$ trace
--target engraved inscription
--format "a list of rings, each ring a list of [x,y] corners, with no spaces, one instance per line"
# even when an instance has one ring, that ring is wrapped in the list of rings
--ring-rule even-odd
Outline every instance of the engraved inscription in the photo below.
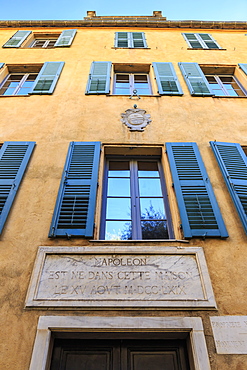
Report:
[[[62,300],[115,300],[122,301],[142,300],[151,301],[155,299],[156,301],[169,300],[190,300],[205,299],[204,292],[195,256],[191,255],[150,255],[146,256],[124,255],[63,255],[49,254],[46,257],[37,291],[36,298],[38,300],[42,299],[51,300],[57,299]]]

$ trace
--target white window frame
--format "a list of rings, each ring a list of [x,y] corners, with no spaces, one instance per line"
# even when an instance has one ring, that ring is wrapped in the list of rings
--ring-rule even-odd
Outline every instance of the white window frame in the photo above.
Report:
[[[244,86],[241,86],[239,82],[234,75],[222,75],[224,74],[214,75],[206,74],[205,76],[206,78],[210,76],[214,77],[216,82],[220,86],[221,90],[222,91],[224,92],[224,96],[233,97],[235,96],[233,96],[229,94],[227,89],[225,88],[224,84],[221,80],[221,77],[232,77],[235,82],[238,86],[239,88],[246,97],[246,92],[243,87]],[[216,96],[223,97],[220,95],[215,94],[215,96]],[[208,80],[209,85],[211,86],[210,82]],[[240,95],[236,96],[236,97],[240,97],[238,96]],[[233,90],[235,91],[234,87]]]
[[[29,48],[34,48],[35,44],[40,41],[44,41],[44,45],[39,48],[46,48],[48,47],[50,42],[53,41],[55,41],[56,43],[57,39],[57,38],[52,39],[52,38],[45,40],[47,39],[37,38],[36,39],[35,38],[31,44],[30,44]]]
[[[119,75],[129,75],[129,81],[130,85],[129,89],[129,93],[124,95],[125,96],[133,95],[134,91],[137,90],[137,95],[146,96],[153,95],[152,88],[151,84],[150,77],[149,73],[145,73],[137,72],[139,73],[132,72],[134,73],[126,72],[114,72],[113,87],[113,95],[122,95],[124,94],[118,94],[116,91],[116,76]],[[136,75],[145,75],[147,76],[147,80],[149,91],[151,93],[142,95],[138,89],[136,89],[135,88],[134,83],[134,76]],[[126,90],[127,92],[127,89]]]
[[[19,74],[23,74],[23,76],[22,78],[11,95],[4,95],[0,94],[0,96],[13,96],[17,95],[19,91],[22,87],[23,85],[26,81],[30,74],[36,74],[38,77],[38,73],[36,72],[25,73],[25,74],[22,72],[19,73],[17,72],[13,73],[10,73],[5,77],[3,81],[0,85],[0,90],[9,78],[12,75]],[[29,94],[21,94],[26,96]],[[33,82],[34,84],[34,81]]]
[[[195,370],[210,370],[210,365],[204,333],[202,320],[198,317],[120,317],[84,316],[41,316],[39,319],[35,341],[29,370],[48,370],[50,364],[52,349],[52,332],[74,332],[83,331],[92,332],[98,330],[102,331],[129,332],[142,332],[144,336],[146,332],[153,332],[157,331],[162,332],[187,332],[190,339],[192,354],[191,362]]]
[[[115,33],[115,47],[118,48],[130,48],[139,49],[143,49],[147,48],[147,44],[145,36],[145,33],[143,32],[134,31],[130,32],[126,32],[127,34],[127,38],[128,46],[122,47],[124,46],[118,46],[118,41],[119,41],[118,37],[118,33],[122,33],[121,32],[125,33],[125,31],[120,31]],[[138,47],[134,46],[133,32],[134,33],[141,33],[142,35],[142,39],[144,46],[142,47]]]
[[[197,40],[201,45],[203,49],[215,50],[216,49],[212,49],[208,47],[202,38],[201,38],[199,33],[191,33],[192,34],[196,37]],[[185,40],[189,46],[189,47],[193,49],[197,49],[198,48],[193,48],[193,47],[188,39],[187,40],[186,34],[187,34],[190,32],[185,32],[187,33],[183,33],[183,36]],[[209,35],[212,40],[217,46],[218,48],[216,50],[218,49],[222,49],[216,41],[211,35],[212,34],[206,33],[205,34]]]

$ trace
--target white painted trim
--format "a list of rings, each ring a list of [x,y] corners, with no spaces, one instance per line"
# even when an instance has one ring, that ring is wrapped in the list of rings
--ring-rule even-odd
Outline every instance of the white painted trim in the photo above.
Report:
[[[121,332],[130,330],[134,332],[158,330],[159,332],[174,331],[178,332],[183,331],[190,332],[190,337],[193,357],[195,370],[210,370],[210,366],[203,328],[202,322],[201,318],[195,317],[115,317],[85,316],[41,316],[38,323],[37,332],[31,362],[29,370],[48,370],[49,352],[50,348],[52,331],[82,331],[93,331],[97,329],[116,332],[121,329]]]

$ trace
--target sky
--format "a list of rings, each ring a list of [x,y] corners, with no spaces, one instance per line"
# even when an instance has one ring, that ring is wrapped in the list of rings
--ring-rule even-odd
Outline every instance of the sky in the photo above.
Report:
[[[0,20],[76,20],[83,19],[86,15],[88,10],[95,10],[98,16],[115,15],[152,15],[153,10],[161,10],[164,16],[169,20],[203,20],[226,21],[247,21],[247,0],[209,0],[205,1],[195,0],[126,0],[122,1],[116,0],[44,0],[0,0]]]

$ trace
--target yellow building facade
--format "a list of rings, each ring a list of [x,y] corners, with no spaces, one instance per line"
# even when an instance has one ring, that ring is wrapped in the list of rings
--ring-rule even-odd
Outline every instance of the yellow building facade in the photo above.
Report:
[[[87,17],[79,21],[0,21],[0,112],[0,151],[1,261],[1,344],[0,369],[78,369],[151,369],[181,369],[244,370],[247,366],[246,254],[247,174],[246,146],[247,88],[247,22],[168,21],[159,11],[148,17],[100,17],[89,11]]]

